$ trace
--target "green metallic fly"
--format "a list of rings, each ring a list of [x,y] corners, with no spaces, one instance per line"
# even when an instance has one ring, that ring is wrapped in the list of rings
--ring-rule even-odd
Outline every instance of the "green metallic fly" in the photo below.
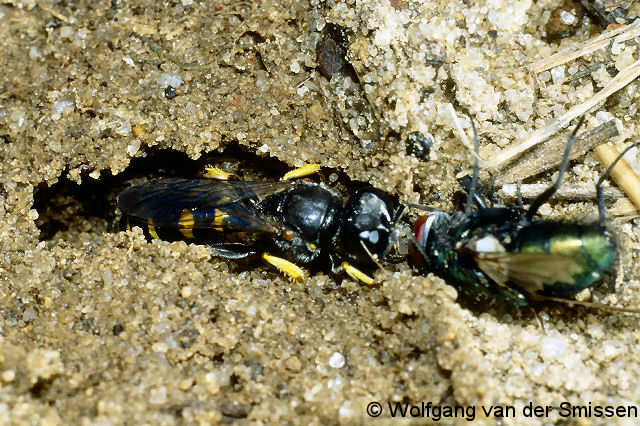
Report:
[[[537,301],[552,301],[618,311],[640,313],[640,310],[612,307],[595,303],[573,301],[567,298],[591,286],[612,270],[617,255],[617,245],[614,235],[607,229],[602,184],[622,157],[633,145],[623,152],[599,179],[596,185],[599,221],[589,224],[567,223],[533,219],[541,205],[550,199],[558,189],[568,165],[569,155],[576,138],[576,133],[584,120],[584,116],[569,137],[556,182],[535,199],[526,211],[522,204],[493,207],[476,191],[479,169],[477,159],[468,192],[466,211],[452,214],[440,211],[433,211],[417,220],[410,248],[410,263],[423,273],[433,272],[456,287],[464,298],[480,305],[508,304],[515,307],[526,307]],[[476,154],[478,150],[478,139],[475,125],[471,119],[475,137],[474,141]]]

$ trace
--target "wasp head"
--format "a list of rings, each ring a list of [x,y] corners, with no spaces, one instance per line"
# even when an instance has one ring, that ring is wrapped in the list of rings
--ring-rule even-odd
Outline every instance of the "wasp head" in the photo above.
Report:
[[[372,255],[378,259],[384,258],[397,239],[396,230],[399,212],[399,204],[395,198],[384,192],[370,187],[355,191],[345,206],[341,235],[341,240],[347,256],[359,263],[370,263]]]

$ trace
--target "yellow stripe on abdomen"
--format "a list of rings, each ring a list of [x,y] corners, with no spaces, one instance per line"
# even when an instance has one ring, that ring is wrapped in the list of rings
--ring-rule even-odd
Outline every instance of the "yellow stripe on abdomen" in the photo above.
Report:
[[[182,210],[178,223],[179,232],[187,239],[193,239],[194,237],[193,231],[194,223],[194,215],[190,210],[186,208]]]

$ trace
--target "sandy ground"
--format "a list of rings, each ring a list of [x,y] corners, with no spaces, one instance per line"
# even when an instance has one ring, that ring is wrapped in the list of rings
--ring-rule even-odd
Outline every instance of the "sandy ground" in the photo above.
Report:
[[[637,424],[638,418],[563,417],[560,404],[640,408],[639,316],[552,305],[539,308],[543,330],[531,315],[467,309],[456,302],[456,290],[437,277],[417,275],[404,262],[377,272],[374,288],[317,272],[301,284],[290,283],[268,267],[246,268],[211,257],[205,245],[146,241],[141,232],[117,232],[116,195],[128,185],[168,171],[195,174],[206,158],[236,164],[249,160],[255,174],[263,167],[281,169],[315,161],[326,167],[329,182],[336,176],[370,183],[410,201],[448,210],[458,188],[456,174],[470,168],[471,160],[454,129],[448,105],[454,104],[464,128],[470,128],[461,108],[468,108],[478,121],[482,158],[489,158],[592,95],[637,56],[637,39],[623,41],[533,78],[525,66],[565,47],[579,46],[604,28],[588,17],[554,41],[546,32],[557,29],[562,3],[554,0],[530,1],[276,1],[160,2],[144,1],[4,2],[0,6],[0,345],[0,422],[14,424],[55,424],[366,423],[369,403],[381,403],[380,424],[394,422],[388,403],[465,408],[446,423],[505,424]],[[608,223],[619,237],[618,273],[583,294],[582,299],[629,307],[640,307],[640,247],[638,218],[618,217]],[[637,81],[587,113],[587,130],[614,118],[622,135],[614,142],[622,147],[639,134]],[[596,218],[595,202],[554,202],[540,209],[544,218],[585,221]],[[567,183],[591,185],[603,170],[589,153],[572,164]],[[435,144],[428,159],[406,154],[405,140],[412,131],[432,136]],[[338,69],[341,46],[350,61],[329,79],[318,71],[318,52],[325,54],[321,67]],[[500,419],[482,412],[492,406],[515,406],[515,414]],[[527,416],[523,409],[528,405],[557,407],[541,416]],[[437,419],[433,410],[408,416],[415,422]],[[554,171],[527,182],[550,183]],[[566,131],[547,143],[564,146]]]

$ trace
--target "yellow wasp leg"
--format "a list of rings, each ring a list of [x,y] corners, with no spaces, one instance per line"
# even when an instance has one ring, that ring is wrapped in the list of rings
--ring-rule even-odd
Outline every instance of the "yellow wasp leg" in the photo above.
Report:
[[[263,253],[262,258],[272,265],[289,277],[291,281],[304,279],[305,275],[305,271],[293,263],[286,260],[285,259],[270,255],[267,253]]]
[[[361,281],[365,284],[370,285],[374,284],[374,279],[345,261],[341,265],[345,272],[352,278],[357,281]]]
[[[206,165],[204,169],[205,171],[205,177],[218,180],[229,180],[233,175],[232,173],[226,172],[212,165]]]
[[[157,233],[155,227],[151,218],[149,218],[148,221],[147,228],[148,226],[148,231],[150,235],[153,239],[160,239],[160,238]]]
[[[283,176],[281,180],[288,180],[302,177],[310,175],[320,170],[320,164],[307,164],[307,165],[294,169],[288,172]]]

